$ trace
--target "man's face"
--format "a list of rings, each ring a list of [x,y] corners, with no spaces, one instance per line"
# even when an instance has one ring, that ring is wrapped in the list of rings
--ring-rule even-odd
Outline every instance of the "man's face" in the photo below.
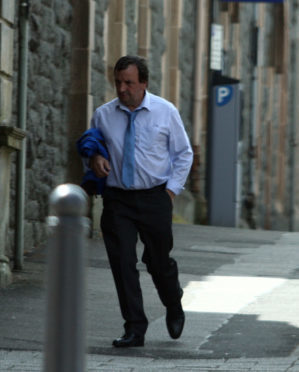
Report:
[[[115,84],[118,97],[121,102],[131,110],[136,109],[141,103],[144,97],[145,91],[147,87],[147,82],[142,82],[144,83],[139,82],[139,75],[138,70],[136,66],[132,64],[127,67],[126,69],[115,72]]]

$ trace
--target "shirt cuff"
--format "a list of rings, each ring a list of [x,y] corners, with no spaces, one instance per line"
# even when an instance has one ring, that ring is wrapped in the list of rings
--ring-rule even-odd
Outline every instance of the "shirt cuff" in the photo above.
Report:
[[[173,193],[177,195],[181,193],[181,191],[185,188],[180,185],[180,184],[173,180],[169,180],[168,182],[167,180],[166,189],[167,189],[171,190]]]
[[[90,158],[85,157],[81,157],[83,165],[83,169],[84,173],[90,170],[92,169],[89,166],[90,162]]]

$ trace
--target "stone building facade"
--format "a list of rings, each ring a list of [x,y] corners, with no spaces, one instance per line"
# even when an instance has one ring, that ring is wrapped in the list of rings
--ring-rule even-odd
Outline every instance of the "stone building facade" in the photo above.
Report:
[[[221,25],[223,35],[221,52],[222,74],[240,81],[242,89],[242,210],[240,226],[266,229],[299,230],[297,185],[299,157],[297,143],[299,75],[297,69],[298,59],[298,0],[286,1],[280,4],[210,0],[35,0],[19,2],[15,0],[0,0],[0,165],[0,191],[5,190],[10,196],[0,200],[2,209],[6,211],[0,230],[0,265],[5,265],[3,277],[9,278],[9,267],[17,266],[15,257],[34,249],[45,241],[49,194],[57,184],[68,182],[79,183],[82,175],[81,161],[76,153],[75,141],[88,126],[93,111],[97,106],[114,97],[112,66],[120,56],[126,54],[138,54],[147,58],[151,72],[149,90],[170,100],[179,108],[194,150],[194,162],[185,192],[176,202],[176,211],[190,222],[207,223],[207,171],[209,166],[207,140],[211,124],[209,106],[211,79],[214,73],[210,67],[211,24]],[[20,129],[19,91],[22,80],[21,20],[26,21],[29,29],[27,48],[28,77],[25,93],[27,114],[25,130]],[[16,217],[17,202],[20,197],[18,189],[18,159],[24,130],[27,134],[24,141],[25,154],[23,204],[24,208],[23,216]],[[16,246],[16,228],[20,218],[23,223],[23,247]],[[99,198],[93,202],[93,220],[96,228],[101,202]],[[3,138],[7,138],[8,126],[16,143],[9,147]],[[21,3],[28,4],[28,18],[24,20],[20,7]]]
[[[225,55],[223,73],[239,80],[243,87],[243,94],[244,100],[242,110],[243,148],[242,158],[243,172],[242,194],[244,203],[242,216],[249,226],[255,228],[285,230],[298,230],[298,171],[298,151],[296,147],[297,140],[298,110],[298,1],[292,0],[287,2],[279,3],[243,4],[223,3],[216,7],[214,14],[215,20],[224,26],[224,32],[223,51]]]

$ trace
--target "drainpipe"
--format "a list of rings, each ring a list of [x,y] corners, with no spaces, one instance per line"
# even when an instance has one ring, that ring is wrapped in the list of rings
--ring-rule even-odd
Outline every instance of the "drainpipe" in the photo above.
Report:
[[[245,206],[247,210],[247,214],[246,219],[251,229],[256,229],[256,223],[254,215],[255,201],[255,183],[256,161],[256,134],[257,112],[257,70],[259,63],[258,59],[259,51],[259,30],[257,26],[258,13],[257,12],[257,5],[253,4],[254,16],[253,24],[254,30],[254,34],[255,41],[251,44],[253,45],[252,56],[253,69],[251,85],[251,98],[252,102],[251,107],[251,113],[249,133],[249,162],[248,177],[249,181],[248,188],[248,193],[245,200]]]
[[[29,12],[29,0],[21,0],[19,11],[19,63],[18,86],[18,127],[24,131],[26,130],[27,104],[27,71],[28,49]],[[25,188],[25,178],[26,156],[26,137],[22,142],[22,149],[18,152],[17,157],[16,171],[17,175],[16,198],[16,236],[15,234],[16,243],[14,268],[20,271],[23,267],[24,243],[24,210]]]
[[[290,184],[289,189],[290,197],[289,214],[290,212],[289,227],[289,231],[296,231],[296,178],[297,168],[296,164],[297,142],[297,132],[296,128],[298,120],[297,121],[298,115],[298,77],[298,57],[299,55],[296,47],[292,47],[290,51],[291,69],[294,78],[289,82],[290,86],[289,92],[291,97],[291,108],[290,131]],[[298,23],[296,23],[294,35],[298,35],[299,28]],[[297,38],[294,42],[295,46],[297,46]],[[286,74],[285,67],[283,73]]]

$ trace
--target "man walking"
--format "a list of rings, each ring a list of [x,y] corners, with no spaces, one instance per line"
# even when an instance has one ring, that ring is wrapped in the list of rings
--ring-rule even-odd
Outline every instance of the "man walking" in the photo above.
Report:
[[[118,60],[114,69],[115,86],[118,97],[96,109],[91,123],[93,127],[98,128],[105,141],[109,155],[109,160],[99,154],[91,158],[90,165],[97,177],[107,177],[103,198],[103,212],[101,220],[101,226],[109,260],[117,291],[122,315],[124,319],[124,335],[112,341],[115,347],[143,346],[148,323],[144,310],[138,271],[136,267],[137,261],[136,246],[138,235],[144,246],[142,259],[151,275],[160,298],[166,309],[166,324],[170,336],[175,339],[181,336],[185,318],[181,303],[183,292],[179,284],[177,263],[169,254],[173,246],[172,223],[172,210],[174,197],[181,192],[191,167],[193,156],[188,138],[178,111],[170,102],[147,91],[149,73],[145,59],[134,56],[125,56]]]

